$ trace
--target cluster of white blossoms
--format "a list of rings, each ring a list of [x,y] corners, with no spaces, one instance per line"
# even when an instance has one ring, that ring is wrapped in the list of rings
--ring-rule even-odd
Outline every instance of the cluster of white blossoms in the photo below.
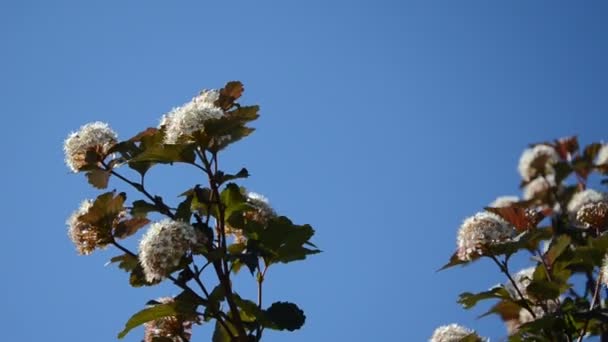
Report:
[[[568,213],[574,221],[578,224],[583,224],[576,217],[578,212],[582,208],[587,205],[592,204],[603,202],[608,202],[608,194],[604,193],[591,189],[587,189],[573,195],[567,206]]]
[[[475,331],[462,326],[457,324],[451,324],[437,327],[434,332],[429,341],[430,342],[460,342],[463,338],[471,336],[477,340],[475,341],[485,341],[477,335]]]
[[[552,146],[540,144],[530,148],[527,148],[522,154],[519,161],[518,169],[521,176],[524,181],[530,181],[539,176],[550,173],[547,171],[552,171],[552,166],[560,160],[559,156],[556,150]]]
[[[108,124],[101,122],[93,122],[82,126],[78,131],[70,134],[64,143],[65,163],[74,172],[78,172],[81,167],[85,165],[86,152],[89,150],[94,150],[98,153],[103,155],[107,154],[108,150],[117,142],[117,134],[110,128]]]
[[[144,342],[153,342],[158,340],[176,342],[185,342],[190,341],[192,326],[192,322],[183,320],[175,316],[167,316],[154,320],[150,321],[144,324]],[[174,302],[174,299],[169,297],[164,297],[156,300],[158,302],[162,304],[169,304]]]
[[[254,192],[248,192],[245,194],[247,203],[255,210],[245,212],[244,215],[245,219],[263,224],[267,223],[269,219],[276,216],[276,213],[270,205],[269,200],[264,196]],[[246,243],[246,238],[241,229],[233,228],[226,224],[225,229],[225,233],[233,236],[235,240],[235,243]]]
[[[89,255],[97,248],[104,248],[109,242],[109,237],[102,233],[99,228],[83,220],[82,217],[87,214],[93,205],[93,200],[88,199],[82,202],[78,210],[77,210],[70,216],[66,222],[68,229],[68,235],[75,245],[80,255]],[[122,212],[116,217],[119,219],[125,216],[127,212]]]
[[[161,119],[160,126],[165,126],[166,130],[164,143],[169,144],[173,144],[177,143],[179,138],[185,135],[189,135],[194,132],[204,130],[204,123],[210,119],[217,119],[224,116],[224,111],[214,103],[218,100],[220,95],[218,90],[203,90],[200,94],[195,97],[189,102],[179,107],[175,108],[170,112],[164,115]]]
[[[602,145],[599,151],[598,152],[596,159],[596,165],[604,165],[608,164],[608,144],[602,144]]]
[[[514,237],[516,233],[514,227],[497,215],[489,212],[480,212],[466,219],[461,226],[457,236],[457,255],[460,260],[465,261],[473,260],[477,256],[482,255],[485,247],[505,242]]]
[[[170,274],[173,269],[177,266],[184,255],[192,246],[198,242],[197,235],[192,225],[185,222],[165,219],[158,222],[153,223],[141,239],[139,247],[139,258],[145,274],[147,281],[151,282],[162,279]]]
[[[545,177],[537,177],[527,184],[525,186],[523,190],[523,197],[525,200],[540,199],[549,194],[550,189],[556,185],[554,175],[550,174]]]
[[[576,215],[576,223],[581,224],[586,228],[594,228],[604,230],[608,228],[608,202],[602,201],[603,202],[590,203],[583,205],[578,211]]]
[[[604,257],[602,265],[600,269],[601,282],[606,286],[608,287],[608,255],[607,253]]]
[[[529,299],[527,288],[530,284],[532,280],[535,267],[533,266],[521,270],[514,275],[513,279],[517,285],[517,288],[522,295],[523,295],[524,299]],[[507,282],[504,287],[513,299],[517,300],[521,299],[515,287],[511,282]]]
[[[514,204],[515,203],[519,202],[519,198],[516,196],[501,196],[497,198],[494,201],[489,204],[489,207],[496,208],[508,207]]]

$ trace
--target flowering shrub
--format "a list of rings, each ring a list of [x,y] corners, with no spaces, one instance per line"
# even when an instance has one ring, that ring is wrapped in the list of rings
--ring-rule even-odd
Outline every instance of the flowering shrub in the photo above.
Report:
[[[118,336],[122,338],[133,328],[144,324],[146,342],[159,341],[190,342],[193,326],[215,320],[214,341],[260,341],[265,329],[296,331],[304,324],[305,315],[297,305],[289,302],[276,302],[269,306],[264,306],[262,292],[268,268],[273,265],[301,260],[320,251],[310,240],[315,233],[310,225],[296,225],[289,219],[276,213],[266,198],[237,185],[235,181],[250,176],[245,168],[233,174],[219,170],[219,154],[230,145],[246,137],[255,130],[247,125],[258,118],[259,106],[242,106],[237,102],[244,90],[241,82],[230,82],[221,90],[204,90],[190,101],[163,116],[158,127],[147,129],[127,140],[119,141],[116,133],[105,123],[97,122],[84,125],[76,132],[69,135],[64,144],[65,162],[72,172],[85,174],[90,184],[97,189],[107,189],[110,178],[115,178],[138,192],[142,197],[128,203],[125,192],[105,192],[93,200],[85,200],[67,221],[69,235],[80,254],[87,255],[98,249],[114,246],[122,253],[109,261],[128,273],[130,286],[152,286],[168,279],[183,291],[179,295],[150,301],[144,309],[132,316]],[[145,186],[145,177],[156,164],[184,164],[198,169],[208,185],[199,185],[174,193],[182,199],[174,206]],[[258,293],[255,301],[242,297],[234,289],[231,277],[245,266],[257,283]],[[120,241],[135,235],[145,227],[137,253],[126,248]],[[202,278],[206,272],[215,273],[216,283],[209,283],[209,277]],[[130,178],[124,171],[137,175]]]
[[[589,336],[601,336],[601,341],[608,340],[608,290],[602,294],[602,286],[608,285],[608,195],[598,188],[608,183],[608,144],[594,143],[580,149],[577,137],[569,137],[550,142],[534,145],[524,151],[520,159],[518,168],[522,181],[523,200],[513,196],[499,197],[481,212],[465,220],[457,235],[457,248],[450,260],[442,269],[468,264],[482,258],[490,259],[505,276],[506,282],[479,293],[464,292],[457,301],[466,309],[472,308],[481,301],[494,300],[494,305],[483,316],[498,315],[505,324],[509,341],[580,341]],[[473,330],[452,324],[437,328],[430,341],[483,341]],[[515,254],[529,254],[531,265],[516,273],[511,270],[509,262]]]

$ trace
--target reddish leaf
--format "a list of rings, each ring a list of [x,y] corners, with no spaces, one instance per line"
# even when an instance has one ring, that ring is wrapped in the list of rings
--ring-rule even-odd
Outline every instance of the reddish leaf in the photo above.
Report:
[[[144,137],[151,136],[157,133],[159,129],[150,127],[134,136],[128,140],[132,142],[137,142],[142,140]]]
[[[243,84],[238,81],[231,81],[226,84],[225,87],[220,90],[220,95],[218,99],[215,104],[225,110],[227,110],[231,108],[236,100],[241,97],[244,90]]]
[[[114,236],[122,239],[132,235],[138,230],[146,225],[151,221],[146,218],[134,218],[119,222],[114,231]]]
[[[576,136],[567,137],[561,138],[555,141],[554,147],[562,159],[568,159],[568,156],[574,154],[578,151],[579,147],[578,141]]]
[[[542,212],[528,209],[515,205],[511,205],[513,206],[497,208],[487,207],[484,209],[495,214],[496,214],[514,226],[518,232],[523,232],[535,228],[545,216]]]
[[[87,177],[89,183],[98,189],[103,189],[107,188],[110,176],[110,171],[101,170],[99,169],[95,169],[97,170],[92,170],[86,173],[86,177]]]

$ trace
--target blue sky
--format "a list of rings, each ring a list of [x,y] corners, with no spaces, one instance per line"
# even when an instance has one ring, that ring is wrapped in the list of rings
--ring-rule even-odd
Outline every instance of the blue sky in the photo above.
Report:
[[[3,114],[2,212],[4,217],[1,256],[5,263],[0,289],[4,296],[1,316],[3,339],[27,341],[112,341],[129,316],[154,297],[179,293],[171,285],[132,290],[123,271],[103,264],[118,252],[110,250],[79,258],[66,235],[65,220],[84,198],[97,195],[81,175],[71,175],[63,163],[62,142],[69,132],[90,121],[105,120],[125,139],[148,126],[155,126],[163,113],[187,100],[203,88],[221,87],[227,80],[243,80],[247,90],[242,102],[261,104],[262,112],[255,135],[228,150],[221,160],[226,171],[247,167],[253,176],[243,184],[269,198],[278,211],[317,229],[315,242],[325,252],[302,262],[269,270],[266,299],[298,302],[308,316],[304,329],[294,333],[268,333],[266,341],[425,341],[437,325],[459,321],[496,340],[506,334],[497,318],[475,319],[482,311],[465,312],[454,302],[459,292],[483,290],[504,280],[489,263],[436,273],[455,249],[455,234],[460,223],[499,195],[518,193],[516,163],[525,144],[577,133],[584,143],[608,138],[608,40],[608,4],[600,1],[300,1],[66,1],[1,0],[0,5],[0,96]],[[182,167],[153,170],[150,184],[168,199],[201,180],[198,174]],[[211,326],[196,329],[193,341],[208,341]],[[136,330],[124,341],[139,341],[142,331]],[[123,189],[124,185],[113,181],[109,187]],[[253,281],[241,276],[239,283]]]

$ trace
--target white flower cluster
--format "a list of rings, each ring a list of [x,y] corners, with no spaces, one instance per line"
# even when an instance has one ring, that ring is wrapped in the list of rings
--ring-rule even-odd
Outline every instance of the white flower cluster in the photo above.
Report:
[[[532,306],[531,309],[534,314],[536,318],[526,309],[522,308],[519,313],[519,318],[518,325],[517,329],[521,325],[531,322],[542,317],[546,314],[546,311],[550,313],[554,312],[558,309],[558,304],[554,301],[547,301],[546,304],[547,309],[546,310],[542,307],[538,305]]]
[[[169,219],[165,219],[151,225],[149,229],[141,239],[139,247],[139,258],[145,274],[147,281],[152,282],[163,278],[170,274],[174,267],[178,265],[182,257],[193,245],[197,243],[197,235],[193,227],[188,223]]]
[[[602,202],[608,202],[608,194],[604,193],[591,189],[587,189],[573,195],[570,201],[567,206],[568,213],[574,217],[581,208],[587,204]]]
[[[190,341],[192,328],[192,322],[183,320],[175,316],[168,316],[147,322],[144,325],[145,328],[144,333],[144,342],[153,342],[159,340],[175,342],[185,342]],[[174,302],[174,299],[169,297],[164,297],[156,300],[158,302],[162,304],[169,304]]]
[[[607,253],[604,257],[602,265],[600,271],[600,275],[602,278],[601,280],[604,285],[608,287],[608,255]]]
[[[109,243],[108,234],[103,232],[97,227],[83,220],[83,215],[86,215],[93,206],[94,201],[89,199],[82,202],[78,210],[72,213],[66,222],[68,229],[68,235],[75,245],[80,255],[89,255],[97,248],[103,248]],[[119,220],[125,216],[127,212],[123,211],[117,215],[116,220]]]
[[[95,228],[79,219],[83,215],[87,213],[93,204],[93,200],[84,200],[81,204],[78,210],[77,210],[70,216],[66,222],[68,229],[68,234],[69,236],[76,246],[79,253],[83,255],[89,255],[96,247],[94,235],[95,235]]]
[[[489,207],[496,208],[508,207],[515,203],[519,202],[519,198],[516,196],[501,196],[497,198],[493,201],[493,202],[489,204]]]
[[[534,179],[524,187],[523,192],[523,199],[528,200],[542,198],[548,194],[551,188],[556,185],[554,175],[550,174],[545,177],[538,177]]]
[[[430,342],[459,342],[464,338],[470,335],[474,334],[478,341],[484,341],[476,335],[475,331],[462,326],[457,324],[450,324],[436,328],[434,332],[429,341]]]
[[[257,222],[263,224],[267,223],[270,218],[276,216],[276,213],[270,205],[269,200],[264,196],[254,192],[247,192],[245,195],[247,201],[255,210],[244,213],[244,217],[248,220]],[[235,240],[235,243],[246,243],[246,238],[241,229],[235,229],[226,224],[225,229],[225,233],[233,236]]]
[[[214,119],[221,118],[224,114],[223,110],[213,103],[219,99],[219,90],[203,90],[199,95],[195,97],[189,102],[179,107],[175,108],[170,112],[164,115],[161,120],[160,126],[166,126],[165,144],[173,144],[177,143],[179,138],[204,129],[204,123],[210,119]]]
[[[603,165],[608,164],[608,144],[602,144],[602,145],[599,151],[598,152],[596,159],[596,165]]]
[[[465,261],[470,261],[475,257],[483,254],[484,247],[505,242],[515,236],[515,229],[508,223],[497,215],[487,212],[480,212],[466,219],[461,226],[457,238],[457,245],[458,249],[457,254],[459,259]]]
[[[85,160],[86,152],[91,149],[95,149],[102,154],[106,154],[109,149],[117,142],[117,134],[110,128],[108,124],[101,122],[93,122],[82,126],[78,131],[70,134],[64,143],[65,162],[70,169],[74,172],[78,172],[81,167],[85,165]]]
[[[517,285],[517,288],[524,297],[524,299],[528,299],[529,297],[527,290],[528,285],[531,283],[535,269],[535,267],[533,266],[528,268],[521,270],[514,275],[513,279]],[[514,300],[521,300],[514,285],[509,281],[504,286]]]
[[[524,181],[530,181],[548,171],[552,171],[552,165],[558,162],[560,158],[555,149],[551,146],[541,144],[524,150],[520,158],[518,168],[520,175]]]

